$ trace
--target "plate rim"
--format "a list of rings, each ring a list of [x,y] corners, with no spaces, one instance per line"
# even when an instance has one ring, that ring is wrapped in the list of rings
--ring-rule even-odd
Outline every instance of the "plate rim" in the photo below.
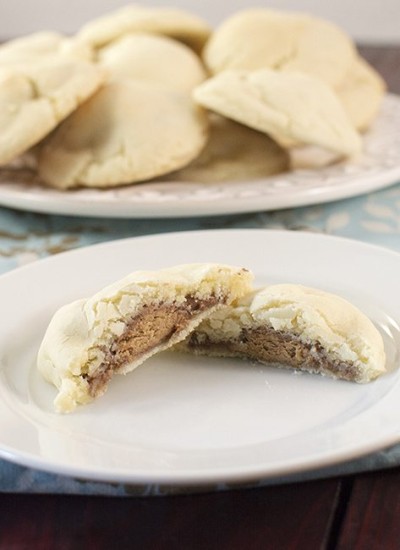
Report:
[[[199,217],[260,212],[277,210],[322,204],[357,196],[394,185],[400,181],[400,164],[377,173],[368,173],[349,178],[349,182],[338,187],[322,186],[296,190],[292,186],[290,195],[269,195],[264,198],[259,194],[239,197],[224,196],[218,201],[213,196],[179,201],[174,199],[156,202],[150,198],[139,202],[130,201],[128,196],[124,196],[124,190],[135,187],[133,186],[105,189],[89,189],[65,191],[49,188],[41,188],[39,194],[32,190],[19,190],[19,183],[3,183],[0,187],[0,206],[9,207],[29,212],[94,218],[99,217],[130,219],[158,218],[158,219]],[[205,190],[209,185],[223,185],[242,186],[287,180],[291,174],[324,174],[319,170],[288,172],[248,182],[226,182],[211,184],[205,184],[190,182],[164,182],[165,185],[188,186]],[[386,93],[384,99],[388,102],[393,102],[400,113],[400,94]],[[122,192],[120,200],[96,201],[96,196]],[[138,185],[154,185],[154,181]],[[164,183],[157,181],[157,186]]]

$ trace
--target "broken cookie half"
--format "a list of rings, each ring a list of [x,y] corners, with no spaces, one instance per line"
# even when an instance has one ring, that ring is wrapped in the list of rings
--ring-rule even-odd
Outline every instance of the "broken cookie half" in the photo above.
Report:
[[[253,276],[245,269],[216,264],[189,264],[153,272],[139,271],[107,287],[88,299],[79,300],[63,307],[54,315],[46,332],[38,354],[38,368],[46,380],[55,385],[59,391],[54,403],[58,412],[70,412],[80,404],[88,403],[105,392],[112,376],[116,373],[127,374],[157,352],[163,351],[187,337],[206,316],[250,292]]]
[[[362,383],[369,382],[385,372],[385,355],[382,337],[370,320],[354,306],[338,296],[314,289],[298,285],[282,284],[267,287],[246,297],[235,304],[216,312],[201,323],[177,349],[215,357],[237,357],[272,365],[287,367],[337,378]]]

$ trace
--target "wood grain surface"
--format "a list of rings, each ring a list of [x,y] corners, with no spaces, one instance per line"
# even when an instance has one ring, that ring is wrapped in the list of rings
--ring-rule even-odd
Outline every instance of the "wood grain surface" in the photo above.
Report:
[[[114,498],[4,495],[0,497],[0,543],[2,548],[20,548],[21,544],[29,542],[29,548],[73,549],[78,548],[108,549],[114,547],[116,539],[122,548],[155,549],[215,549],[246,550],[262,548],[319,548],[329,534],[340,492],[340,482],[335,480],[259,489],[233,490],[229,492],[165,497],[129,498]]]
[[[357,550],[398,550],[400,546],[400,468],[387,471],[356,476],[347,505],[347,509],[341,529],[338,548]]]

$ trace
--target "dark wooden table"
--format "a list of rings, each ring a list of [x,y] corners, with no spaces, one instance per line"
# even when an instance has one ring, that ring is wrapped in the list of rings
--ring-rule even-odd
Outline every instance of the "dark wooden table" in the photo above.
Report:
[[[0,495],[0,548],[9,550],[22,549],[58,550],[77,549],[136,548],[141,550],[176,549],[221,549],[238,550],[267,549],[279,550],[293,549],[400,550],[400,467],[392,470],[326,480],[255,489],[245,489],[226,492],[154,498],[114,498],[71,496]],[[400,46],[394,47],[361,47],[362,53],[385,77],[390,91],[400,93]]]

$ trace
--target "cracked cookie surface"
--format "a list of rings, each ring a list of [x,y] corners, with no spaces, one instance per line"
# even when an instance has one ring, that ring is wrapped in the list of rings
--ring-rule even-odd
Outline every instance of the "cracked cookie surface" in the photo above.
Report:
[[[131,371],[153,355],[172,346],[187,336],[208,314],[242,296],[250,291],[253,275],[246,269],[218,264],[188,264],[156,271],[134,273],[102,290],[86,300],[78,300],[59,309],[52,318],[40,347],[37,365],[44,378],[57,387],[59,392],[55,401],[55,408],[61,412],[70,412],[79,404],[87,403],[105,392],[109,381],[114,373],[125,374]]]
[[[334,24],[319,18],[299,13],[264,9],[251,9],[238,12],[224,21],[216,30],[207,43],[203,53],[203,57],[207,66],[212,73],[233,69],[256,70],[266,68],[287,72],[300,71],[318,78],[330,85],[337,85],[342,81],[356,55],[356,50],[350,38]]]
[[[184,43],[196,51],[200,52],[211,33],[211,27],[201,18],[185,10],[165,7],[149,7],[137,5],[129,5],[120,9],[104,15],[89,22],[81,28],[78,34],[78,38],[98,48],[103,46],[129,33],[144,32],[168,36]]]
[[[177,169],[187,164],[200,153],[205,144],[208,134],[208,120],[203,109],[193,103],[189,95],[145,82],[126,79],[109,83],[70,116],[46,141],[38,155],[39,176],[49,185],[60,188],[69,188],[81,186],[98,187],[128,184],[152,178]]]
[[[56,57],[29,65],[7,66],[0,66],[0,126],[2,130],[0,134],[0,164],[6,164],[36,144],[46,136],[64,119],[99,88],[105,78],[103,70],[87,62],[72,60]]]
[[[361,138],[351,124],[341,104],[330,87],[322,81],[307,74],[291,72],[284,73],[267,69],[252,72],[228,70],[218,74],[196,88],[193,93],[195,100],[201,105],[218,113],[257,130],[264,132],[285,148],[307,145],[315,145],[344,156],[353,156],[361,151]]]
[[[368,382],[385,373],[385,364],[386,360],[382,336],[369,319],[356,307],[339,296],[318,289],[292,284],[279,284],[265,287],[235,303],[212,314],[199,325],[178,348],[202,355],[235,357],[327,375],[331,377],[362,383]]]

